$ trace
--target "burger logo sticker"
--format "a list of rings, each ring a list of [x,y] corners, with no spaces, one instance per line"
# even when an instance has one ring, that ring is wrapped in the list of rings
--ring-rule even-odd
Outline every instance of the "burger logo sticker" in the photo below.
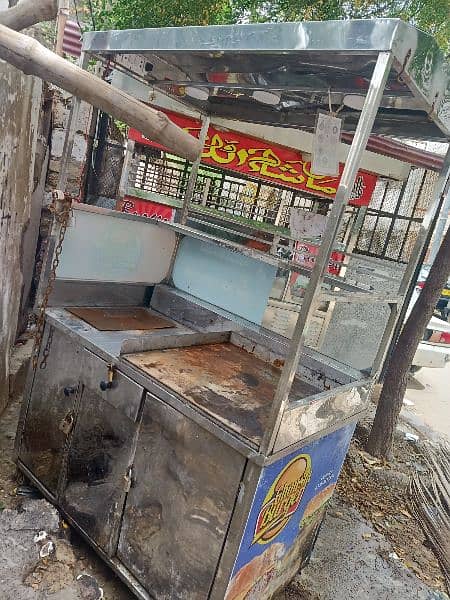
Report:
[[[263,502],[257,518],[252,544],[265,544],[271,542],[285,527],[299,506],[306,487],[311,477],[311,459],[309,455],[303,454],[296,457],[287,464],[272,484]]]

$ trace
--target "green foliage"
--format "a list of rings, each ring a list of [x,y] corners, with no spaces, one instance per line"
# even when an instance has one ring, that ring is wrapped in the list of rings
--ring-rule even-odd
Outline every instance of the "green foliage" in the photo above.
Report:
[[[248,22],[291,21],[394,17],[404,19],[434,36],[444,50],[449,50],[450,28],[449,0],[355,0],[351,3],[346,0],[318,0],[313,3],[302,0],[116,0],[92,0],[96,25],[96,29],[125,29],[153,27],[219,24]]]
[[[97,29],[127,29],[153,27],[222,24],[231,21],[231,15],[230,4],[228,0],[170,0],[166,1],[156,0],[93,0],[94,13]]]

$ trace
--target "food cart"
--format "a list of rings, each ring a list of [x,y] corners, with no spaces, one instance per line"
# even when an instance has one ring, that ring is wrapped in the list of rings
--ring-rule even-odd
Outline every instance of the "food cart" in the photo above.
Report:
[[[318,107],[343,108],[345,126],[354,136],[313,267],[280,256],[274,248],[266,252],[223,236],[230,224],[196,228],[189,219],[190,201],[200,158],[192,165],[188,189],[177,223],[150,222],[142,217],[74,203],[46,313],[42,347],[25,396],[16,442],[19,467],[141,599],[268,599],[307,563],[342,466],[357,421],[365,412],[371,388],[378,376],[445,191],[450,163],[447,154],[407,267],[400,279],[380,289],[349,280],[343,268],[338,277],[327,269],[370,132],[444,140],[449,136],[450,116],[448,69],[432,38],[397,20],[373,20],[179,28],[86,33],[82,64],[95,57],[186,104],[203,116],[199,137],[204,143],[211,113],[280,127],[314,129]],[[326,345],[317,351],[305,344],[305,333],[319,303],[323,300],[389,307],[372,366],[362,372],[327,355]],[[279,273],[301,273],[308,281],[291,337],[283,337],[261,326],[271,291]],[[55,220],[52,242],[57,245],[62,223]],[[64,154],[70,155],[71,129],[69,125]],[[352,252],[343,252],[342,265],[352,260]]]

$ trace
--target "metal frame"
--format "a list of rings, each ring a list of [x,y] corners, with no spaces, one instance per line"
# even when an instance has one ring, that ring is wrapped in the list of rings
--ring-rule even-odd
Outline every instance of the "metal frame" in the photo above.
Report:
[[[270,451],[273,447],[276,435],[288,398],[289,393],[304,344],[305,332],[308,322],[316,308],[319,298],[318,290],[324,280],[326,270],[334,245],[344,213],[345,207],[348,203],[356,175],[360,159],[368,140],[393,59],[390,53],[385,52],[379,55],[371,80],[364,106],[336,195],[331,213],[328,218],[323,242],[320,247],[319,253],[306,290],[301,309],[292,338],[289,353],[281,374],[273,405],[270,419],[262,446],[263,452]]]
[[[450,183],[450,147],[448,148],[442,169],[435,184],[432,201],[420,226],[420,229],[408,264],[401,281],[398,294],[403,298],[407,297],[408,290],[413,276],[416,271],[419,264],[423,257],[423,251],[426,243],[429,239],[433,222],[448,191]],[[390,314],[372,369],[372,375],[375,379],[380,373],[388,351],[390,342],[397,324],[398,318],[402,311],[402,306],[398,304],[390,304]]]
[[[393,69],[399,74],[407,92],[402,99],[394,90],[390,95],[393,99],[387,106],[410,107],[411,103],[405,103],[410,92],[415,104],[435,123],[435,127],[426,124],[426,120],[409,115],[405,120],[409,131],[413,122],[416,136],[421,130],[427,138],[426,130],[442,139],[450,133],[450,120],[448,110],[449,84],[445,61],[432,37],[397,19],[374,19],[368,20],[250,24],[235,26],[193,27],[133,30],[117,32],[91,32],[84,35],[83,50],[100,58],[114,58],[118,55],[137,55],[154,66],[150,75],[144,70],[137,75],[150,84],[154,81],[157,88],[167,94],[166,85],[157,84],[169,73],[172,81],[189,81],[189,85],[203,87],[207,81],[196,81],[184,70],[185,58],[194,53],[208,53],[211,59],[239,52],[239,61],[247,60],[251,54],[260,55],[264,59],[286,53],[300,57],[303,53],[310,65],[314,65],[314,58],[320,53],[328,54],[328,61],[319,59],[318,65],[332,65],[341,60],[374,59],[381,52],[391,52],[393,57]],[[257,122],[258,107],[252,107],[238,116],[234,106],[225,105],[220,108],[222,116]],[[272,123],[287,126],[296,124],[295,114],[290,118],[272,110]],[[181,101],[208,113],[207,102],[194,102],[184,97]],[[263,89],[278,89],[290,81],[268,84],[257,81],[256,86]],[[395,123],[386,115],[384,134],[395,128]],[[310,84],[308,89],[313,92],[327,92],[319,86]],[[342,90],[346,93],[359,93],[353,88]],[[249,81],[240,87],[256,85]]]

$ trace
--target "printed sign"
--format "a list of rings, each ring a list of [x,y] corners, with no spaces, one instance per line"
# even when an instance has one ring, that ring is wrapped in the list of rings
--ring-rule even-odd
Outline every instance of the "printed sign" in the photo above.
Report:
[[[202,157],[203,163],[240,173],[286,187],[301,190],[331,200],[335,196],[344,165],[340,163],[338,176],[319,175],[312,172],[311,163],[298,151],[232,131],[222,131],[210,125]],[[350,204],[357,206],[368,206],[377,181],[377,176],[360,170],[351,197]],[[172,121],[197,138],[200,130],[200,121],[171,111],[164,111]],[[129,138],[141,144],[164,149],[161,145],[150,140],[134,129],[129,129]]]
[[[305,267],[312,270],[319,251],[319,246],[298,241],[299,242],[295,242],[294,250],[292,260]],[[344,259],[345,255],[334,250],[331,255],[327,270],[328,273],[332,275],[339,275],[341,263]],[[292,273],[291,277],[298,274]]]
[[[129,196],[125,196],[123,200],[118,203],[117,210],[126,213],[138,215],[153,219],[169,222],[173,222],[175,212],[174,208],[166,205]]]
[[[224,600],[239,600],[250,599],[265,600],[271,598],[274,592],[295,574],[310,553],[319,527],[333,493],[356,424],[351,424],[327,435],[266,467],[262,470]]]
[[[287,524],[299,505],[307,484],[311,477],[311,463],[310,456],[306,454],[293,458],[275,480],[269,490],[265,498],[256,522],[253,543],[265,544],[274,539]]]
[[[325,230],[327,220],[326,216],[301,209],[293,206],[290,210],[290,229],[291,235],[294,239],[315,238],[321,238]]]
[[[339,167],[338,154],[340,139],[342,120],[330,114],[319,113],[317,121],[313,144],[312,165],[312,172],[323,175],[331,175],[335,176],[339,174]]]

